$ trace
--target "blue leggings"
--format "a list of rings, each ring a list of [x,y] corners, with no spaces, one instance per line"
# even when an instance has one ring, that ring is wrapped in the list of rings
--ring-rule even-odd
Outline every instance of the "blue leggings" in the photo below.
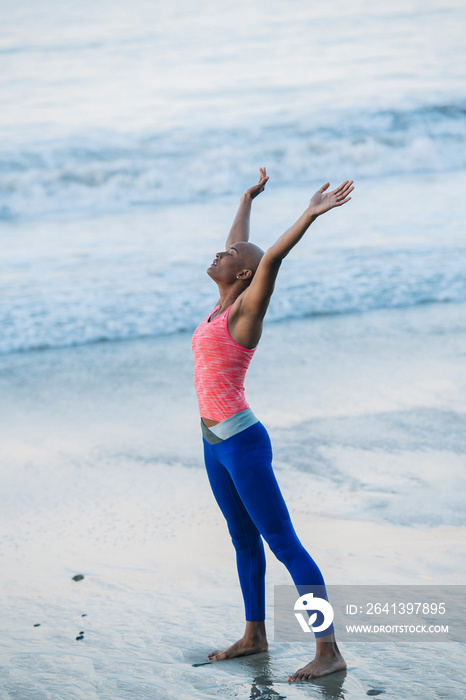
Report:
[[[289,513],[272,468],[272,449],[267,430],[258,422],[239,433],[216,444],[210,444],[204,439],[204,455],[208,477],[216,500],[226,520],[236,553],[238,573],[244,601],[247,621],[261,621],[265,619],[265,555],[261,535],[276,557],[286,566],[299,592],[308,592],[307,586],[321,586],[324,593],[320,596],[326,598],[324,580],[317,565],[298,539],[292,524]],[[333,627],[320,634],[315,636],[323,636],[333,632]]]

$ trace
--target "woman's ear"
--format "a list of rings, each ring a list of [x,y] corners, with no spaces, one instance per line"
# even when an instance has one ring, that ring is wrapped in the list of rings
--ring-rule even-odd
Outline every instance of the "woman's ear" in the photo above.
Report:
[[[237,275],[237,279],[247,279],[252,276],[252,271],[249,269],[244,269],[246,270],[243,270]]]

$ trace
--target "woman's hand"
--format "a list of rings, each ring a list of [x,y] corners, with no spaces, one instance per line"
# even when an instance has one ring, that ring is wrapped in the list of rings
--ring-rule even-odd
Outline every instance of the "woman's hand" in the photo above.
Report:
[[[258,196],[265,188],[265,186],[269,178],[266,175],[266,168],[261,166],[260,171],[260,175],[258,183],[254,186],[250,188],[244,193],[243,197],[251,200]]]
[[[329,183],[324,184],[314,195],[310,201],[309,210],[312,216],[316,217],[326,212],[335,207],[341,206],[352,198],[348,196],[353,190],[353,181],[349,181],[347,180],[334,190],[330,192],[324,192],[329,188]]]
[[[226,241],[226,250],[236,242],[249,240],[249,228],[250,216],[252,204],[252,200],[260,194],[264,189],[269,178],[266,175],[266,168],[261,167],[259,180],[257,184],[246,191],[241,197],[239,207]]]

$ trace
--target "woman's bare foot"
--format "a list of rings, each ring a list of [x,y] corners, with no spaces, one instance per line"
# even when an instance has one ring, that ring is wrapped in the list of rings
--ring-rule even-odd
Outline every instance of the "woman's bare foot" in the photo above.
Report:
[[[338,671],[346,669],[346,664],[339,650],[333,634],[326,637],[316,639],[316,655],[314,659],[292,675],[288,677],[288,681],[294,682],[312,679]]]
[[[209,661],[214,661],[230,659],[235,657],[253,654],[267,651],[268,647],[264,621],[256,622],[248,622],[247,620],[245,633],[241,639],[229,647],[223,650],[218,650],[211,653],[207,657]]]

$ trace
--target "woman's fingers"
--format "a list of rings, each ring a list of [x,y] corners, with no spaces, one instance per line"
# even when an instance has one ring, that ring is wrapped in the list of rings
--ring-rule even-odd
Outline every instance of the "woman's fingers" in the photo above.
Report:
[[[345,182],[344,182],[338,187],[334,190],[334,194],[342,194],[346,192],[350,191],[355,188],[351,186],[353,185],[353,181],[346,180]]]
[[[341,184],[338,188],[331,193],[335,198],[337,200],[337,204],[340,205],[345,203],[351,199],[347,196],[354,190],[353,181],[346,181]]]
[[[266,174],[266,169],[265,167],[261,167],[259,168],[260,172],[260,175],[258,185],[261,185],[262,187],[263,188],[268,180],[269,179]]]
[[[348,197],[343,200],[338,202],[337,205],[338,206],[340,206],[346,203],[351,200],[351,197]]]
[[[334,203],[333,206],[340,206],[346,203],[352,199],[348,195],[354,190],[353,181],[346,180],[338,187],[332,192],[328,196],[333,198]]]

